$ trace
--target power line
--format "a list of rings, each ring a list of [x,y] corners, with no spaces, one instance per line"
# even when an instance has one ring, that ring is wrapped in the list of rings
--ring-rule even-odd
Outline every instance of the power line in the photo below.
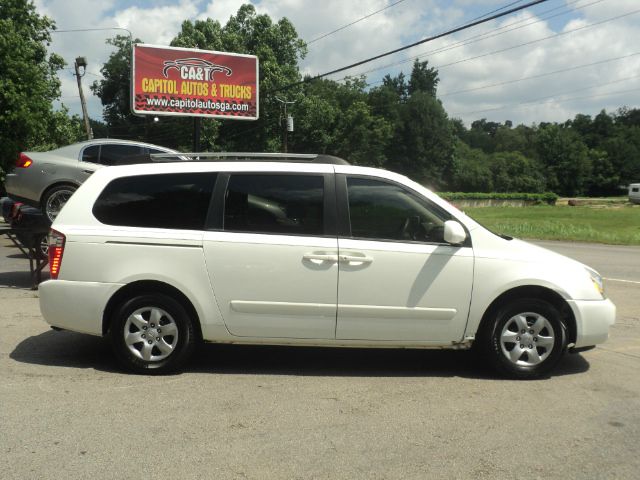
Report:
[[[105,27],[103,28],[93,28],[71,29],[54,29],[49,31],[49,33],[60,33],[83,32],[102,31],[109,30],[121,30],[126,31],[131,39],[133,38],[132,32],[126,28],[120,27]]]
[[[514,5],[515,5],[522,2],[524,0],[517,0],[508,4],[493,10],[473,19],[469,21],[472,21],[479,20],[487,16]]]
[[[483,19],[472,22],[464,25],[410,44],[369,58],[344,67],[339,68],[329,72],[319,75],[313,78],[320,78],[347,70],[392,54],[400,52],[421,44],[441,38],[478,25],[510,14],[538,4],[545,2],[549,0],[535,0],[533,1],[521,6],[513,8],[504,12],[498,13]]]
[[[98,74],[85,70],[85,74],[88,74],[99,78],[103,78],[103,76],[102,74]],[[75,69],[67,68],[63,69],[68,71],[75,72]]]
[[[531,79],[541,78],[543,77],[575,70],[588,67],[607,63],[640,55],[640,51],[635,53],[594,62],[575,66],[525,77],[514,79],[492,84],[461,90],[437,94],[440,98],[465,93],[511,84]]]
[[[497,107],[479,110],[464,112],[459,115],[468,115],[493,111],[497,111],[525,106],[531,106],[549,103],[560,103],[568,101],[593,98],[631,92],[638,90],[640,88],[616,92],[612,92],[584,97],[574,97],[566,99],[556,99],[555,97],[588,90],[611,85],[635,79],[640,78],[640,74],[634,76],[628,77],[605,83],[593,85],[579,89],[573,89],[567,92],[561,92],[543,97],[513,104]]]
[[[544,41],[557,38],[566,35],[580,31],[622,18],[639,13],[640,9],[624,14],[580,27],[570,30],[563,31],[549,36],[523,43],[471,57],[466,58],[448,63],[447,64],[437,65],[432,68],[439,70],[448,67],[490,56],[512,50]],[[385,80],[373,82],[366,84],[369,86],[379,83],[381,83]]]
[[[526,46],[552,39],[597,26],[635,14],[640,13],[640,9],[638,9],[627,13],[617,16],[570,30],[563,31],[556,34],[520,44],[472,57],[444,64],[437,67],[439,69],[459,64],[465,62],[493,55],[497,53],[501,53],[512,50],[519,47]]]
[[[478,34],[450,44],[434,50],[422,52],[419,54],[400,61],[374,68],[361,72],[355,75],[365,75],[372,72],[400,65],[422,57],[444,52],[492,38],[523,28],[560,16],[568,14],[604,1],[605,0],[596,0],[594,2],[548,16],[513,28],[508,28],[513,26],[531,20],[526,18],[516,21],[507,25]],[[541,15],[560,9],[580,1],[581,0],[575,0],[562,6],[557,7],[541,12]],[[491,35],[491,32],[500,32],[496,33]]]
[[[345,29],[360,22],[377,14],[401,3],[406,0],[399,0],[383,8],[378,10],[359,18],[332,31],[326,33],[305,43],[309,45],[313,43],[329,36]]]
[[[413,43],[369,58],[334,70],[287,85],[281,87],[269,93],[273,93],[283,90],[331,75],[337,73],[348,70],[366,63],[388,56],[424,43],[438,39],[473,27],[527,8],[546,2],[547,0],[535,0],[523,5],[519,6],[464,25],[424,39]]]

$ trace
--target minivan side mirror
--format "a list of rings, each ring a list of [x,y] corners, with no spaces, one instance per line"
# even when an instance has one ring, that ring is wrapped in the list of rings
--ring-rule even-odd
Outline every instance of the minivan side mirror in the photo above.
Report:
[[[449,220],[444,223],[444,240],[448,243],[454,245],[458,245],[462,244],[466,240],[467,236],[465,231],[462,225],[456,221],[452,220]]]

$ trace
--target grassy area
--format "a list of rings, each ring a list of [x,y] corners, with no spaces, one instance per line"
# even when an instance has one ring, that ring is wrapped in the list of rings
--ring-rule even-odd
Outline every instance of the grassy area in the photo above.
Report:
[[[495,232],[521,238],[592,242],[625,245],[640,245],[640,207],[627,205],[614,208],[595,208],[587,206],[572,207],[568,206],[499,207],[464,208],[465,212],[480,223]]]

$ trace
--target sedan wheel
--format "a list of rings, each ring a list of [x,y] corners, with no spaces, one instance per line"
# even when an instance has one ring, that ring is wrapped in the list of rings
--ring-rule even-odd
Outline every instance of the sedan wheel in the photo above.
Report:
[[[195,348],[196,336],[193,323],[182,304],[173,298],[163,294],[144,294],[126,300],[116,311],[112,318],[110,333],[114,353],[123,367],[133,372],[159,374],[172,372],[180,368],[188,359]]]
[[[69,185],[62,185],[51,189],[45,196],[43,203],[43,209],[45,214],[52,223],[60,212],[62,208],[66,203],[75,191],[76,187]]]

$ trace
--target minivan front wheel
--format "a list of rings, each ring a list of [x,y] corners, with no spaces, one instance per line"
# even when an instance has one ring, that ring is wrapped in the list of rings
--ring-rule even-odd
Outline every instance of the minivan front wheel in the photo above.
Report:
[[[512,301],[499,310],[494,318],[488,338],[487,352],[491,363],[500,371],[514,378],[529,379],[539,377],[548,373],[560,360],[565,352],[566,344],[566,329],[560,313],[556,307],[546,301],[538,299],[521,299]]]
[[[178,369],[187,361],[195,349],[196,337],[192,322],[183,306],[173,298],[163,294],[143,294],[124,301],[113,315],[110,331],[112,346],[119,363],[125,368],[136,373],[159,374],[169,373]]]

